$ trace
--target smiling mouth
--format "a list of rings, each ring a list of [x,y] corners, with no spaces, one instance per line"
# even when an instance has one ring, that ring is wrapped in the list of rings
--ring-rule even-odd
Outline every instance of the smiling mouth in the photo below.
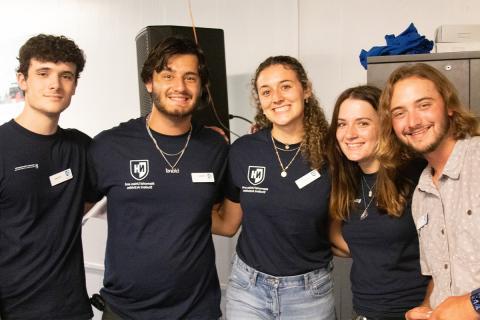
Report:
[[[357,149],[364,145],[364,143],[346,143],[346,146],[350,149]]]
[[[415,137],[424,135],[431,127],[430,125],[428,126],[422,126],[422,127],[411,130],[405,132],[404,135],[409,136],[415,138]]]
[[[290,109],[290,105],[283,105],[285,106],[281,106],[272,108],[272,111],[276,113],[279,112],[284,112],[289,110]]]
[[[169,99],[175,102],[183,104],[187,102],[191,99],[191,97],[183,95],[170,95],[172,96],[168,96],[168,100]]]

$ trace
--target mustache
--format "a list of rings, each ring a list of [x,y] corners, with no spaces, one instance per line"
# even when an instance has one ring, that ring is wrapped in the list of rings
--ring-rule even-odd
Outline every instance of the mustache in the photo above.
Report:
[[[422,131],[426,130],[431,127],[431,124],[426,124],[428,125],[417,125],[413,127],[409,127],[404,130],[403,133],[405,135],[411,135],[416,133]]]

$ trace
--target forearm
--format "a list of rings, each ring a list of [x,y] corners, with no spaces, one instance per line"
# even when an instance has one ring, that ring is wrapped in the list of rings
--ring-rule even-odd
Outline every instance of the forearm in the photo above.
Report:
[[[341,228],[342,228],[342,221],[336,220],[332,220],[330,226],[330,234],[329,236],[332,247],[332,251],[334,255],[341,257],[350,257],[350,251],[348,245],[345,240],[343,236]]]
[[[234,236],[240,227],[243,214],[240,205],[229,200],[225,199],[222,204],[216,204],[212,209],[211,218],[212,216],[212,226],[211,230],[213,234],[230,237]]]

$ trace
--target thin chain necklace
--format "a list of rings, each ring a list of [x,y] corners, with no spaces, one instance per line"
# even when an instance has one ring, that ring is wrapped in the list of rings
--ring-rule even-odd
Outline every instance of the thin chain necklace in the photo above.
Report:
[[[286,144],[285,143],[285,148],[280,147],[276,146],[276,145],[275,141],[274,143],[276,147],[278,151],[279,150],[287,152],[293,152],[300,148],[300,145],[295,148],[291,148],[290,145]]]
[[[273,136],[273,134],[271,134],[271,138],[275,153],[277,157],[279,163],[282,170],[280,175],[284,178],[285,177],[287,176],[287,170],[293,162],[299,153],[300,152],[303,141],[302,142],[298,148],[295,154],[290,161],[286,166],[284,166],[279,155],[278,150],[279,149],[281,149],[276,146]]]
[[[368,197],[371,198],[373,194],[373,189],[375,188],[376,180],[375,182],[372,186],[372,187],[369,186],[366,180],[362,174],[362,179],[365,184],[367,187],[369,191],[368,193]]]
[[[361,186],[362,190],[362,195],[364,203],[366,204],[364,209],[361,215],[360,216],[360,220],[363,220],[367,218],[368,216],[368,209],[370,206],[374,198],[372,190],[374,188],[376,181],[374,184],[371,189],[370,187],[366,181],[363,175],[362,176]],[[366,202],[367,204],[366,200],[364,186],[364,181],[369,191],[368,195],[370,199],[367,205]]]
[[[147,132],[154,144],[156,148],[160,153],[167,164],[170,168],[171,169],[165,168],[166,173],[172,173],[176,174],[180,173],[180,170],[176,167],[183,155],[188,146],[191,137],[192,131],[192,126],[190,126],[190,127],[186,142],[184,146],[179,152],[175,153],[168,153],[163,151],[159,146],[156,140],[153,136],[149,127],[149,124],[150,114],[149,114],[146,119],[146,128]],[[166,156],[171,156],[177,156],[178,154],[178,157],[173,166]]]

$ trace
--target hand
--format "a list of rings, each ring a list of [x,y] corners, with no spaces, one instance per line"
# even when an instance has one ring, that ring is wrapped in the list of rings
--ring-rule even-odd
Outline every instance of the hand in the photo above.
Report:
[[[225,135],[225,131],[219,127],[215,126],[205,126],[205,127],[210,129],[218,133],[224,138],[227,143],[229,142],[229,140],[226,134]]]
[[[480,315],[475,311],[472,304],[470,300],[470,293],[460,296],[451,296],[446,299],[439,305],[434,309],[431,315],[430,320],[476,320],[480,319]]]
[[[432,313],[432,309],[429,307],[424,306],[420,306],[412,309],[408,311],[405,315],[405,319],[408,320],[415,320],[430,319],[430,314]]]
[[[262,128],[256,123],[255,123],[251,125],[250,129],[250,133],[252,134],[257,132]]]

